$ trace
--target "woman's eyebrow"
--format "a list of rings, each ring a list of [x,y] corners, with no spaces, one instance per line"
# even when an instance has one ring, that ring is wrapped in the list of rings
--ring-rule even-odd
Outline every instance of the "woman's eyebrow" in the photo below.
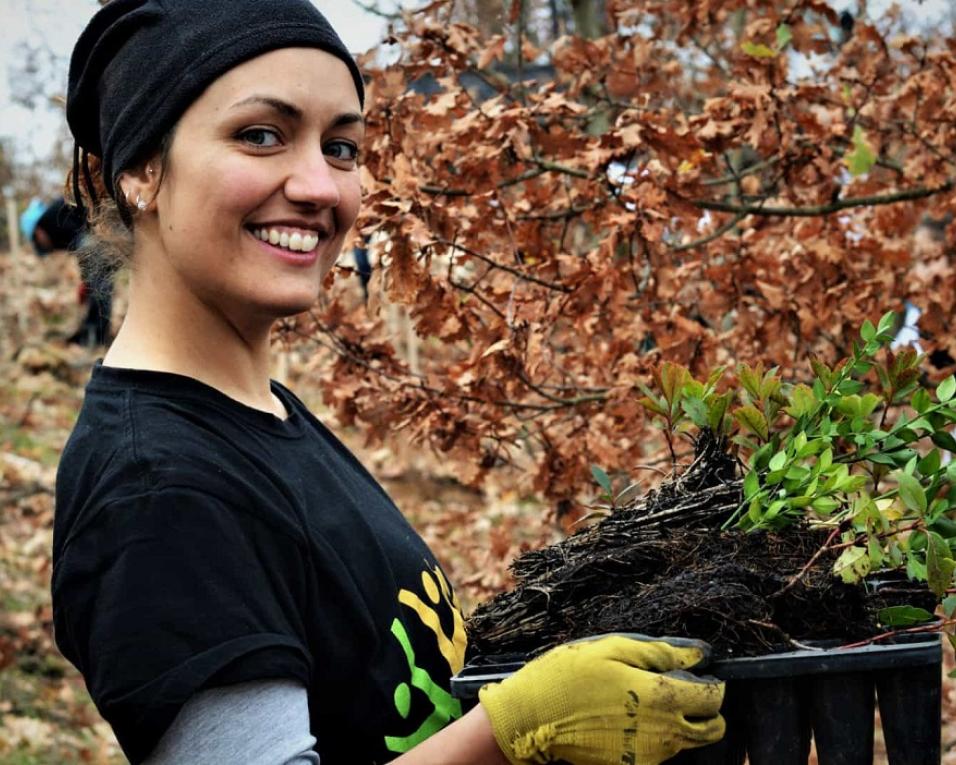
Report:
[[[361,113],[355,112],[348,112],[339,115],[334,119],[330,127],[334,128],[341,127],[357,123],[364,127],[365,123],[364,117]]]
[[[252,95],[232,105],[229,109],[233,109],[253,104],[259,104],[266,105],[284,116],[294,119],[300,119],[303,114],[302,110],[288,102],[272,96],[260,95]],[[365,121],[364,116],[359,112],[348,112],[338,115],[329,127],[336,128],[358,123],[364,127]]]
[[[299,108],[281,99],[275,97],[262,95],[253,95],[232,105],[229,109],[233,109],[252,104],[263,104],[270,107],[284,116],[295,119],[301,118],[302,112]]]

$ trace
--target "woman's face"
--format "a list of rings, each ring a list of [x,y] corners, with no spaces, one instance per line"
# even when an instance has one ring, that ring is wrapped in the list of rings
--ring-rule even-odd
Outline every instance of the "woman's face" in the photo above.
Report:
[[[156,224],[147,235],[159,240],[158,256],[165,259],[164,279],[231,314],[272,318],[304,311],[314,303],[324,277],[333,265],[360,208],[360,188],[356,157],[364,134],[359,99],[348,68],[341,60],[319,49],[291,48],[270,52],[237,66],[212,83],[184,114],[176,128],[163,181],[155,200]]]

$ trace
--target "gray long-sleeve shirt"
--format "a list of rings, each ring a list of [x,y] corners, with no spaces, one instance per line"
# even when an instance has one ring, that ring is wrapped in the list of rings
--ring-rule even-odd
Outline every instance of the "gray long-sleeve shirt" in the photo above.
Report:
[[[319,765],[319,755],[312,750],[317,739],[310,733],[307,690],[296,682],[285,680],[264,680],[205,690],[197,694],[186,703],[147,761],[146,765],[219,765],[226,763],[237,765]]]

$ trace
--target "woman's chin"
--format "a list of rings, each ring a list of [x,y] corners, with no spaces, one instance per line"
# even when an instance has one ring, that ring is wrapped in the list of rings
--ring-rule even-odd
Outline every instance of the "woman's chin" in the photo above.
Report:
[[[291,295],[276,296],[274,299],[265,301],[259,305],[260,310],[273,318],[278,319],[296,315],[307,311],[313,307],[318,297],[318,291]]]

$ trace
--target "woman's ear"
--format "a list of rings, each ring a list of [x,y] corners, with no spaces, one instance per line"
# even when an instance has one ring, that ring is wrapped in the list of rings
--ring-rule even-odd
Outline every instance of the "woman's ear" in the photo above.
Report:
[[[159,182],[158,159],[155,158],[122,172],[117,180],[117,189],[122,196],[129,210],[134,214],[141,214],[153,209],[155,199],[159,189]]]

